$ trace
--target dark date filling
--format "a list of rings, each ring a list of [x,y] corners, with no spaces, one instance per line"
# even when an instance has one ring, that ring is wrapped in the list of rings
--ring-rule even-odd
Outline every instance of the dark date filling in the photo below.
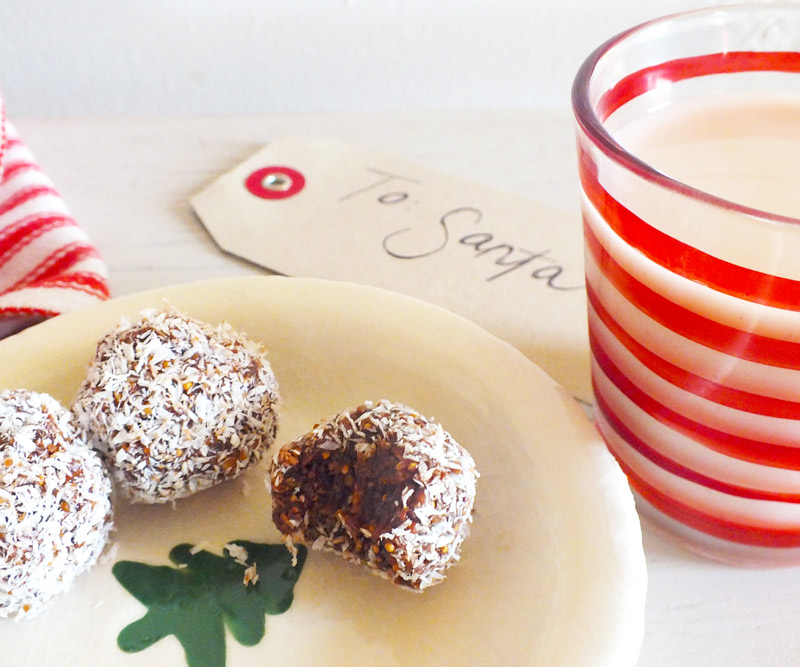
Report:
[[[417,463],[403,459],[404,448],[382,439],[366,452],[359,455],[353,446],[329,450],[316,447],[293,447],[279,452],[277,463],[287,471],[275,485],[273,519],[283,534],[295,534],[301,525],[305,543],[312,543],[319,537],[327,538],[329,547],[369,561],[379,569],[392,573],[411,564],[397,562],[394,542],[382,536],[409,520],[414,521],[413,511],[424,498],[424,491],[412,482]]]
[[[445,571],[460,558],[460,545],[469,533],[477,473],[471,456],[437,423],[426,419],[413,409],[384,399],[375,404],[369,401],[354,409],[337,415],[280,449],[270,471],[274,523],[286,537],[290,549],[295,541],[316,549],[334,551],[407,589],[420,591],[443,580]]]

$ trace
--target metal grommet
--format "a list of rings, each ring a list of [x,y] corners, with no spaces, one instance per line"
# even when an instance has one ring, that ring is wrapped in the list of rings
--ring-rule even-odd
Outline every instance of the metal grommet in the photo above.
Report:
[[[283,199],[293,196],[303,189],[305,182],[304,176],[298,171],[292,168],[283,166],[267,166],[259,169],[251,173],[245,181],[245,186],[250,193],[260,198],[267,199]]]
[[[284,192],[291,188],[293,181],[287,174],[279,173],[271,173],[262,180],[262,185],[267,189],[273,191]]]

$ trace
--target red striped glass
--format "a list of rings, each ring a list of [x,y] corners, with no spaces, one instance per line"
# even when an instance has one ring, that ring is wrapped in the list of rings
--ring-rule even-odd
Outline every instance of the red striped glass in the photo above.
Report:
[[[658,140],[662,112],[701,108],[713,126],[714,108],[762,99],[767,113],[774,98],[796,106],[797,133],[800,138],[800,4],[766,3],[701,10],[663,18],[626,31],[595,50],[578,71],[573,88],[585,239],[586,276],[596,424],[628,476],[642,515],[692,548],[714,558],[747,565],[800,564],[800,214],[737,198],[738,192],[723,195],[658,166],[619,138],[636,122]],[[706,144],[700,123],[688,133],[697,139],[684,152],[687,163],[723,144]],[[795,166],[772,176],[754,173],[800,191],[800,142]],[[744,126],[748,141],[759,141],[758,124]],[[684,122],[695,122],[699,116],[687,114]]]

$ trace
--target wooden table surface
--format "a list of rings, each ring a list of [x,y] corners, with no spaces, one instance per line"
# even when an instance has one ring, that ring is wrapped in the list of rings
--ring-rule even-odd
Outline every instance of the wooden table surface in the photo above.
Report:
[[[580,225],[577,175],[574,160],[572,120],[568,108],[550,110],[223,116],[168,118],[137,118],[11,119],[63,196],[76,219],[89,233],[109,265],[112,293],[118,296],[153,287],[210,278],[265,273],[263,269],[220,252],[190,208],[189,196],[275,138],[290,134],[320,136],[359,143],[460,176],[529,196],[573,214]],[[800,572],[795,568],[752,570],[721,565],[699,558],[655,534],[646,523],[643,532],[649,575],[645,636],[639,663],[640,667],[681,666],[758,667],[800,665]]]

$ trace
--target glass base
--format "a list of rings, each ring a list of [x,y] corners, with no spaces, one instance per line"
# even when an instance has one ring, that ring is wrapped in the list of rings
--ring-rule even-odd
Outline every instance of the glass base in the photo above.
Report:
[[[774,568],[800,566],[800,548],[775,548],[747,545],[712,536],[675,520],[652,505],[634,490],[637,511],[644,522],[668,541],[676,542],[688,550],[709,559],[729,565],[751,568]]]

